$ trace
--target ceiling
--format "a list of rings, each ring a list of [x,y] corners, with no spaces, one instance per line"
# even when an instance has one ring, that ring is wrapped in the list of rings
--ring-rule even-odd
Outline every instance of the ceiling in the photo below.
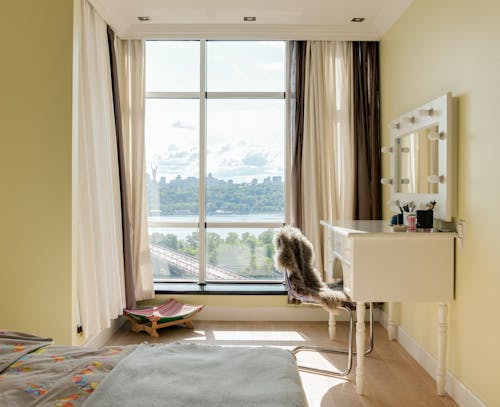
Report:
[[[196,38],[219,39],[305,39],[368,40],[378,40],[401,15],[413,0],[228,0],[89,0],[101,15],[122,39],[131,38],[175,38],[192,39]],[[255,22],[243,22],[243,16],[257,17]],[[151,21],[142,22],[138,21],[137,16],[149,16]],[[358,23],[351,22],[352,17],[364,17],[365,21]]]

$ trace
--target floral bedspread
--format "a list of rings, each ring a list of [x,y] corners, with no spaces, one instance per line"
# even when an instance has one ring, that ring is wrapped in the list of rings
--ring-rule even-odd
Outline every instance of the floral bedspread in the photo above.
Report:
[[[117,363],[135,349],[137,345],[104,347],[97,350],[90,348],[70,346],[52,346],[52,340],[21,333],[0,330],[0,406],[5,407],[57,406],[68,407],[80,407],[109,371],[113,369]]]

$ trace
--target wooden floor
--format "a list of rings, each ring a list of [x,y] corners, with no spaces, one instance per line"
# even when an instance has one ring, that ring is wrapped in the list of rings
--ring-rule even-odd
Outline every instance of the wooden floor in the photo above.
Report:
[[[365,396],[356,395],[354,383],[355,361],[350,375],[346,378],[333,378],[302,372],[300,373],[303,385],[310,407],[402,407],[421,407],[458,406],[451,398],[437,396],[435,382],[397,342],[388,341],[385,329],[375,323],[375,350],[365,359]],[[194,320],[194,331],[180,326],[170,327],[160,330],[160,338],[152,338],[144,332],[132,333],[128,322],[112,338],[106,345],[119,345],[134,344],[146,341],[153,343],[166,343],[178,341],[185,341],[215,345],[273,346],[289,349],[299,345],[346,346],[347,330],[347,323],[337,322],[337,340],[333,342],[328,339],[327,322],[233,322],[199,321]],[[343,355],[329,355],[325,357],[317,353],[309,352],[298,353],[298,363],[328,369],[343,369],[346,360]]]

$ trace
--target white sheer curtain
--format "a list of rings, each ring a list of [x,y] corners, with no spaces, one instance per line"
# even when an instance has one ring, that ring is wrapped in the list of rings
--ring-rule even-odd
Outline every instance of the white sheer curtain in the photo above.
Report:
[[[119,316],[125,306],[125,299],[123,269],[123,257],[117,151],[114,118],[109,53],[107,38],[107,25],[86,0],[82,0],[79,5],[81,13],[80,61],[78,91],[79,95],[77,113],[78,119],[76,173],[77,184],[75,193],[77,213],[76,238],[76,249],[78,300],[83,331],[86,337],[97,333],[110,326],[111,320]]]
[[[134,275],[136,301],[154,298],[153,272],[152,273],[148,232],[146,195],[145,146],[144,130],[145,98],[144,77],[145,73],[144,62],[144,42],[140,40],[116,40],[116,47],[119,84],[120,102],[122,117],[123,143],[125,156],[126,180],[128,186],[132,248],[132,268]]]
[[[331,276],[332,270],[328,270],[324,254],[325,244],[324,231],[320,224],[320,220],[334,221],[342,219],[353,219],[354,155],[352,124],[352,43],[346,42],[311,41],[307,43],[304,106],[304,130],[302,176],[303,203],[302,208],[302,229],[315,248],[315,267],[323,272],[326,280]]]

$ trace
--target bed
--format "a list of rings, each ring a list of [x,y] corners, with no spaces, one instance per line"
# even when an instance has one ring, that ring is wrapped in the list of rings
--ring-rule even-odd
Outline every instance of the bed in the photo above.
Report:
[[[20,406],[57,406],[70,407],[129,406],[208,407],[212,406],[251,407],[303,407],[307,405],[294,357],[288,350],[268,347],[226,347],[203,345],[182,342],[162,345],[152,345],[145,343],[137,345],[103,347],[99,349],[71,346],[54,346],[52,340],[18,332],[0,331],[0,403],[1,407]]]

